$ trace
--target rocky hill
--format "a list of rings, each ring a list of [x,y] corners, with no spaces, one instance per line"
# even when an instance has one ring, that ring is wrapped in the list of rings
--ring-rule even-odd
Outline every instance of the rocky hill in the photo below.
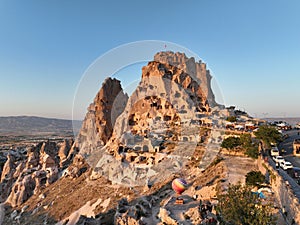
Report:
[[[162,180],[184,167],[188,160],[194,153],[198,143],[201,139],[200,126],[209,126],[206,122],[212,108],[217,106],[210,85],[211,76],[204,63],[187,58],[184,54],[169,52],[155,54],[154,59],[142,68],[141,81],[129,99],[123,92],[118,81],[110,79],[105,81],[93,104],[89,107],[88,112],[79,136],[78,145],[80,151],[100,174],[105,176],[114,183],[133,185],[143,185],[150,180]],[[109,98],[102,93],[112,92]],[[164,176],[161,176],[160,170],[164,170]],[[112,169],[116,172],[111,173]]]
[[[1,177],[1,199],[0,209],[5,209],[5,218],[0,219],[5,224],[66,224],[70,225],[78,224],[197,224],[206,218],[200,216],[198,208],[200,197],[210,198],[215,195],[218,182],[226,176],[226,172],[220,159],[214,161],[220,140],[213,131],[219,125],[216,121],[220,107],[215,101],[210,85],[211,76],[204,63],[187,57],[182,53],[163,52],[155,54],[153,61],[143,68],[140,82],[133,94],[129,97],[124,93],[119,80],[107,78],[89,108],[76,141],[65,141],[60,143],[44,142],[29,149],[22,155],[18,152],[8,153]],[[171,187],[172,180],[179,176],[184,176],[189,184],[184,200],[186,204],[174,208],[175,197]],[[201,161],[204,168],[199,168]],[[200,187],[207,186],[205,190]],[[187,223],[185,218],[190,218]]]

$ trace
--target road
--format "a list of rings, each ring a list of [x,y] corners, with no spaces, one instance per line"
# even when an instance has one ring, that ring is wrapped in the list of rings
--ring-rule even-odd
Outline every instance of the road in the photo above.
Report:
[[[288,181],[289,184],[292,188],[296,197],[300,200],[300,187],[295,180],[286,173],[287,172],[280,168],[279,169],[279,173],[283,179],[283,180]],[[275,163],[269,156],[269,163],[275,170]]]
[[[293,149],[292,145],[295,138],[300,138],[298,134],[299,130],[292,130],[288,131],[285,131],[284,134],[288,134],[290,136],[283,141],[283,142],[278,145],[278,149],[279,149],[281,154],[284,158],[285,160],[290,161],[293,165],[295,167],[300,167],[300,158],[298,157],[293,156]],[[289,181],[288,182],[291,186],[295,194],[298,198],[300,201],[300,187],[295,180],[288,175],[284,170],[280,168],[279,173],[285,181]],[[269,157],[269,163],[274,169],[275,167],[275,162],[273,161],[271,157]],[[282,151],[284,148],[284,152]]]
[[[285,160],[290,161],[293,165],[295,167],[300,167],[300,157],[293,156],[293,143],[294,139],[300,139],[300,135],[298,135],[298,132],[300,132],[300,130],[289,130],[291,131],[286,131],[282,134],[287,134],[289,137],[283,141],[283,142],[278,145],[278,149],[280,150],[281,154],[285,159]],[[285,152],[283,154],[282,150],[283,148]]]

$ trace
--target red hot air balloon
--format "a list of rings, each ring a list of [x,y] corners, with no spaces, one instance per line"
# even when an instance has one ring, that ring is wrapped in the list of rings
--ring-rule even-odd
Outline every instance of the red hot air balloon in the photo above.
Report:
[[[173,180],[172,184],[172,188],[177,194],[181,195],[181,193],[185,191],[187,187],[187,184],[185,180],[181,178],[177,178]]]

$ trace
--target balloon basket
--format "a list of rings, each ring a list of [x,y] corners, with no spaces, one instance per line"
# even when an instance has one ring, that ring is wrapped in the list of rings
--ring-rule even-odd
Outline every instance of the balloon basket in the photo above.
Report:
[[[180,205],[184,204],[184,200],[179,196],[177,196],[176,199],[175,204],[179,204]]]

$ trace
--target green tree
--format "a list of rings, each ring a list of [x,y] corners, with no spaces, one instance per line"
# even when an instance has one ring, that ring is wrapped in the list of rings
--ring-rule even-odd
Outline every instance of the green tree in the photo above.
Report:
[[[275,127],[270,126],[266,125],[263,125],[259,127],[258,131],[254,132],[255,136],[259,139],[263,140],[266,144],[270,146],[271,141],[272,142],[276,143],[282,141],[282,136]]]
[[[225,138],[220,146],[229,150],[237,149],[237,147],[241,147],[245,154],[246,155],[254,159],[257,159],[259,154],[258,148],[258,144],[257,143],[253,143],[252,140],[251,135],[246,133],[247,134],[241,134],[240,137],[228,137],[226,140]]]
[[[234,116],[229,116],[229,118],[228,116],[226,120],[230,122],[236,122],[237,120],[238,119]]]
[[[257,159],[259,155],[259,153],[258,146],[253,144],[250,146],[246,147],[246,149],[245,154],[249,157],[254,158],[252,159]]]
[[[242,143],[243,147],[248,147],[252,145],[252,141],[251,134],[247,133],[243,134],[241,134],[240,137],[241,145]]]
[[[259,171],[251,171],[246,174],[246,183],[247,185],[256,186],[264,182],[265,180],[265,176]]]
[[[221,147],[228,149],[228,150],[233,149],[241,145],[241,141],[239,137],[229,137],[225,139],[224,139],[221,145]]]
[[[217,211],[219,218],[220,224],[225,225],[271,225],[275,224],[276,218],[272,214],[272,209],[270,205],[262,205],[260,200],[257,195],[252,194],[249,186],[243,186],[240,184],[235,185],[229,185],[228,189],[226,193],[218,193],[217,197],[219,202],[217,207]]]

